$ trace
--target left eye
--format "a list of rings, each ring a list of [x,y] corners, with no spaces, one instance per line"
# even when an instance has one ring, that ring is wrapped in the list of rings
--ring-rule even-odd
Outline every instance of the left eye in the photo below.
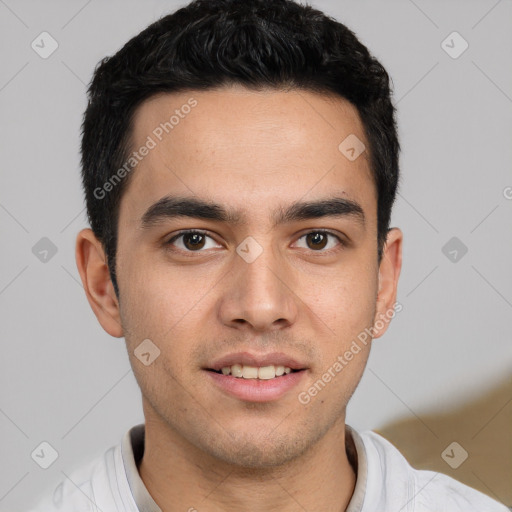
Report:
[[[315,251],[327,250],[332,248],[341,243],[341,239],[337,236],[332,233],[324,231],[313,231],[308,233],[307,233],[299,238],[298,241],[305,239],[305,246],[301,246],[307,249],[312,249]],[[329,236],[332,239],[329,242]],[[333,240],[335,241],[333,244]]]

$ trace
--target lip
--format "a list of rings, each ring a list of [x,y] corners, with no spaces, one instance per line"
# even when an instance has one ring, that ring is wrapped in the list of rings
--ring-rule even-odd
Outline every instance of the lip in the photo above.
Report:
[[[247,365],[257,367],[262,367],[272,365],[279,365],[291,368],[293,370],[303,370],[308,369],[306,365],[284,353],[276,352],[265,354],[257,354],[246,351],[242,352],[232,353],[215,360],[204,369],[218,371],[225,367],[237,364]]]
[[[223,392],[242,401],[255,402],[269,402],[278,400],[291,390],[298,386],[306,373],[306,370],[301,370],[289,373],[282,376],[267,380],[253,379],[247,379],[220,374],[209,370],[204,370],[204,372],[214,385]]]

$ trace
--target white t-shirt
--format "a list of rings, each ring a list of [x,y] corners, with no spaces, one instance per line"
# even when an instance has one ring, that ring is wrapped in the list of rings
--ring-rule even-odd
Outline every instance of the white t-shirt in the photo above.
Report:
[[[441,473],[413,469],[394,446],[381,436],[371,431],[359,432],[346,425],[347,454],[357,473],[355,491],[345,512],[509,512],[508,508],[484,494]],[[144,423],[130,429],[119,444],[110,448],[100,457],[73,472],[51,492],[40,500],[36,507],[28,512],[162,512],[149,493],[140,477],[137,467],[144,453]]]

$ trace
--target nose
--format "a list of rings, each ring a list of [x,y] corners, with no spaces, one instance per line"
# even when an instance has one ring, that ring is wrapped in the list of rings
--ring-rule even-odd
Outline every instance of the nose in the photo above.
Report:
[[[233,263],[232,271],[225,276],[226,281],[219,307],[219,313],[222,323],[231,327],[247,329],[260,332],[276,330],[291,326],[296,320],[298,311],[297,296],[293,291],[294,281],[292,273],[280,256],[274,253],[271,247],[265,247],[260,255],[253,262],[248,262],[237,254]]]

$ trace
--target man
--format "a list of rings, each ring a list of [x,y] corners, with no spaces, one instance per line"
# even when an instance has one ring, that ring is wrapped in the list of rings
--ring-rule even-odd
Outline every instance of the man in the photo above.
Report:
[[[401,265],[402,232],[389,226],[398,180],[398,143],[387,72],[346,27],[313,9],[287,0],[198,0],[146,28],[95,71],[83,124],[82,174],[91,228],[79,232],[76,248],[77,263],[88,300],[103,328],[112,336],[125,338],[132,367],[142,393],[145,423],[131,428],[120,443],[63,482],[38,510],[75,512],[96,511],[347,511],[351,512],[506,511],[504,505],[442,474],[414,470],[391,444],[373,432],[358,433],[345,423],[346,407],[364,371],[373,339],[383,335],[397,307],[396,294]]]

